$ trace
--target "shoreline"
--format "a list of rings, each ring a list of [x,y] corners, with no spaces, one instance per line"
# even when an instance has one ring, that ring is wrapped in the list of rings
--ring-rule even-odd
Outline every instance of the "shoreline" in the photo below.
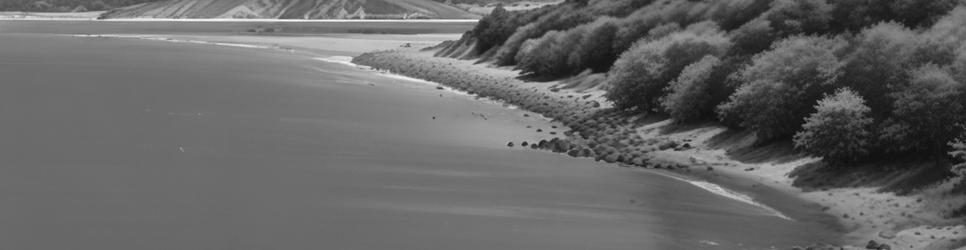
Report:
[[[563,153],[576,157],[590,157],[616,166],[637,167],[696,185],[692,181],[709,183],[748,196],[752,202],[759,202],[766,207],[794,218],[796,214],[817,213],[828,215],[828,220],[820,223],[838,224],[843,235],[835,244],[846,244],[842,249],[862,249],[869,240],[889,244],[894,249],[966,249],[963,245],[948,246],[966,242],[966,226],[939,222],[935,220],[916,221],[911,214],[931,213],[922,202],[923,194],[904,196],[880,192],[873,188],[836,188],[808,191],[796,187],[790,173],[798,167],[814,162],[819,159],[797,156],[790,160],[747,163],[734,158],[726,152],[745,143],[740,137],[727,139],[724,147],[718,137],[729,132],[727,128],[713,124],[680,128],[659,117],[629,117],[607,111],[608,104],[603,98],[599,75],[582,75],[564,81],[538,82],[520,80],[517,71],[466,60],[434,57],[432,51],[419,51],[420,47],[432,44],[420,44],[411,48],[365,53],[346,61],[351,57],[313,59],[335,63],[367,66],[376,71],[443,85],[453,90],[488,99],[540,114],[549,119],[561,122],[573,131],[559,135],[563,140],[531,142],[531,148]],[[885,206],[904,204],[901,218],[894,219],[899,212]],[[821,243],[817,249],[840,249]],[[210,42],[220,42],[207,37],[195,37]],[[314,47],[290,46],[294,48],[312,50]],[[870,220],[855,220],[863,215]],[[802,202],[816,205],[802,207]],[[253,40],[245,44],[260,44]]]
[[[728,155],[728,150],[743,146],[748,143],[740,137],[722,146],[717,137],[730,132],[727,128],[714,124],[680,129],[664,119],[648,117],[625,117],[607,110],[600,83],[593,75],[581,75],[567,80],[543,83],[518,80],[518,71],[469,61],[432,56],[434,51],[421,51],[417,49],[398,49],[396,50],[367,53],[355,58],[354,63],[414,78],[435,82],[481,96],[496,99],[535,112],[562,122],[575,132],[556,142],[540,142],[537,147],[577,157],[592,157],[598,160],[630,167],[641,167],[718,184],[744,194],[750,194],[754,201],[762,201],[766,206],[776,206],[775,211],[785,211],[797,208],[779,207],[782,203],[773,199],[800,199],[817,205],[809,208],[827,214],[843,227],[842,249],[863,249],[870,240],[891,245],[891,249],[966,249],[966,227],[952,219],[944,221],[936,216],[926,202],[921,201],[930,194],[926,193],[903,196],[881,192],[874,188],[831,188],[808,191],[796,187],[790,174],[797,168],[820,160],[812,157],[792,156],[790,160],[774,160],[752,163],[739,161]]]

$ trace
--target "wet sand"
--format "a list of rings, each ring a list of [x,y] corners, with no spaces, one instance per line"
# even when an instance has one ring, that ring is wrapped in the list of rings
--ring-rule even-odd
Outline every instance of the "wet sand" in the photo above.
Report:
[[[764,249],[835,240],[835,231],[808,218],[783,219],[755,206],[717,195],[685,182],[640,170],[617,168],[590,160],[504,146],[509,141],[550,139],[553,125],[547,119],[492,102],[437,89],[435,85],[399,79],[285,50],[245,48],[131,39],[101,39],[52,35],[0,34],[0,125],[0,160],[0,198],[11,204],[0,209],[0,248],[19,249],[662,249]]]

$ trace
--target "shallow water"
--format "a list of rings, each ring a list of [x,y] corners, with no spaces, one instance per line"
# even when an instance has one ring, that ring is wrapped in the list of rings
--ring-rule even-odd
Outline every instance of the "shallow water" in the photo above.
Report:
[[[801,210],[783,211],[796,221],[785,220],[750,204],[711,193],[695,185],[645,171],[612,167],[588,160],[504,146],[507,141],[550,139],[551,135],[533,132],[537,127],[550,131],[548,121],[501,105],[339,63],[326,62],[309,56],[275,50],[127,39],[104,39],[38,34],[0,34],[0,205],[0,249],[573,249],[754,249],[785,248],[810,242],[836,242],[834,230],[824,224],[828,216]],[[785,202],[782,207],[806,206]]]

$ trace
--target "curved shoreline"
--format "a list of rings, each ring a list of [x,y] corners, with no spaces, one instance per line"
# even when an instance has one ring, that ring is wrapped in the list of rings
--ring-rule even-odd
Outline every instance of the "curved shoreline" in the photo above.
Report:
[[[599,86],[587,88],[587,82],[593,82],[595,77],[583,75],[557,82],[537,82],[521,80],[518,71],[459,59],[435,57],[434,52],[407,48],[389,51],[369,52],[354,58],[354,63],[438,83],[484,97],[493,98],[560,121],[573,130],[560,140],[546,141],[530,144],[534,147],[578,157],[590,157],[602,161],[628,166],[659,169],[719,185],[737,192],[751,195],[749,200],[775,206],[774,211],[826,214],[830,223],[841,225],[844,231],[841,242],[845,244],[844,249],[860,249],[870,240],[887,243],[895,249],[944,249],[966,234],[966,226],[935,219],[927,219],[934,215],[923,214],[924,219],[917,219],[907,213],[929,213],[929,208],[921,202],[923,195],[900,196],[889,193],[880,193],[876,188],[835,188],[807,192],[795,187],[793,178],[789,176],[796,168],[820,160],[815,158],[794,157],[791,161],[756,163],[743,162],[728,155],[727,150],[741,147],[741,138],[729,145],[709,142],[716,136],[727,133],[728,129],[719,125],[709,124],[684,129],[676,128],[668,121],[659,117],[631,117],[609,110],[603,96],[604,91]],[[805,208],[790,206],[782,203],[793,200],[802,200],[816,205]],[[888,218],[899,215],[901,210],[902,218]],[[905,204],[905,208],[899,209],[899,204]]]
[[[322,60],[347,65],[359,65],[417,80],[441,84],[457,91],[499,101],[541,114],[548,118],[562,122],[572,130],[559,140],[532,142],[531,147],[579,157],[589,157],[623,166],[654,168],[662,174],[680,175],[721,186],[739,193],[751,195],[751,200],[774,206],[774,210],[789,213],[793,219],[797,213],[823,213],[831,225],[837,220],[846,227],[841,243],[862,247],[869,239],[910,248],[892,248],[897,249],[919,249],[938,240],[936,234],[943,238],[966,235],[966,226],[944,226],[936,224],[903,225],[901,221],[884,224],[880,222],[854,221],[855,209],[885,201],[915,205],[917,196],[900,197],[893,194],[883,194],[872,188],[844,188],[819,192],[806,192],[794,187],[788,174],[797,167],[818,160],[809,158],[779,163],[746,163],[730,158],[723,147],[706,145],[711,138],[726,131],[723,127],[712,125],[675,131],[665,131],[671,124],[661,118],[645,117],[632,117],[608,111],[607,103],[602,97],[604,91],[597,87],[587,87],[584,82],[593,82],[593,76],[583,76],[561,82],[536,82],[520,80],[517,71],[464,60],[434,57],[432,51],[420,51],[414,47],[391,51],[371,52],[355,57],[348,63],[344,62],[348,57]],[[859,202],[838,202],[834,200],[870,196]],[[873,211],[866,216],[882,216],[891,214]],[[791,204],[814,203],[814,206],[786,205]],[[863,249],[846,246],[842,249]],[[196,38],[200,41],[209,39]],[[839,217],[844,213],[846,218]]]

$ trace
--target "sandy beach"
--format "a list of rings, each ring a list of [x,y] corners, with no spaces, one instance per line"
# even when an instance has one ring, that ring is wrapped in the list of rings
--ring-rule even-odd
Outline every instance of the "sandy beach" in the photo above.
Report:
[[[961,220],[946,219],[943,215],[964,201],[941,196],[942,190],[948,190],[951,184],[931,187],[903,196],[881,191],[873,187],[825,188],[821,190],[805,190],[797,185],[792,175],[795,169],[819,160],[788,152],[768,153],[754,160],[736,155],[730,151],[746,146],[750,141],[730,132],[724,127],[712,124],[679,128],[662,118],[640,117],[627,118],[615,115],[608,115],[599,84],[600,79],[593,76],[581,76],[561,82],[528,82],[517,79],[519,73],[508,68],[500,68],[465,60],[433,57],[434,51],[420,51],[416,49],[401,49],[393,51],[366,54],[356,58],[354,62],[401,74],[442,83],[480,95],[502,100],[545,115],[566,124],[577,133],[564,137],[565,147],[558,150],[556,145],[545,147],[569,155],[590,157],[627,166],[661,169],[661,171],[720,184],[731,189],[750,194],[755,200],[767,205],[772,203],[780,211],[791,209],[811,209],[823,211],[835,217],[847,233],[843,237],[849,249],[863,249],[870,240],[888,244],[894,249],[961,249],[966,239],[966,229]],[[781,207],[781,199],[790,197],[804,199],[816,205],[806,208]]]

